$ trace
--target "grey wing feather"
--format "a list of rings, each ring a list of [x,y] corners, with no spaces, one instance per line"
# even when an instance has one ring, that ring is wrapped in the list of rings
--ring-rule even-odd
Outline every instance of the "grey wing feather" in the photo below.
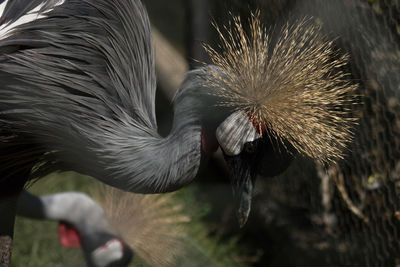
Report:
[[[81,165],[95,166],[96,157],[87,151],[100,129],[111,129],[128,122],[133,135],[141,136],[143,132],[153,135],[157,135],[154,105],[156,84],[150,26],[146,12],[140,1],[132,0],[67,0],[60,5],[47,10],[41,18],[15,27],[10,35],[0,39],[0,119],[0,182],[19,175],[11,172],[19,168],[24,169],[24,174],[38,162],[42,162],[34,177],[63,168],[56,151],[69,150],[68,159],[81,160]],[[31,10],[41,3],[50,6],[61,1],[17,1],[8,0],[0,24],[14,14],[22,14],[23,4],[32,5],[26,10]],[[8,160],[11,152],[13,161]],[[50,146],[55,142],[59,146]]]
[[[32,98],[36,95],[41,97],[46,93],[49,100],[53,98],[59,100],[59,94],[69,94],[90,97],[109,102],[111,107],[117,105],[134,118],[150,128],[156,128],[154,107],[155,87],[154,59],[151,40],[150,27],[144,8],[139,1],[125,1],[121,0],[113,1],[70,0],[46,14],[46,18],[39,19],[30,23],[20,25],[12,35],[5,39],[0,41],[0,65],[0,71],[5,75],[10,74],[32,83],[41,83],[40,89],[30,92]],[[11,89],[5,84],[2,89],[3,93],[17,93],[24,94],[23,89]],[[6,9],[5,14],[14,13]],[[13,46],[19,50],[12,51]]]

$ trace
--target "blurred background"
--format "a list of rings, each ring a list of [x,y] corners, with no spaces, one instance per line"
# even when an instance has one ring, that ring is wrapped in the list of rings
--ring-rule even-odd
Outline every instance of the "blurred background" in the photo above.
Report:
[[[339,50],[350,55],[350,64],[347,70],[360,85],[359,92],[363,103],[360,107],[360,120],[355,130],[355,136],[344,159],[335,166],[321,166],[305,158],[297,158],[285,173],[277,177],[267,179],[259,177],[256,185],[251,214],[245,227],[240,230],[235,214],[233,199],[225,165],[218,153],[210,159],[208,166],[192,185],[172,195],[170,204],[179,206],[179,214],[187,216],[188,220],[176,222],[182,226],[179,249],[185,251],[170,262],[172,266],[400,266],[400,49],[400,0],[251,0],[247,1],[235,0],[143,0],[152,22],[158,80],[156,103],[160,134],[168,134],[171,123],[172,112],[171,100],[183,77],[184,72],[209,61],[202,46],[203,42],[219,47],[217,35],[211,24],[226,25],[233,14],[239,15],[245,24],[251,11],[260,10],[266,28],[278,29],[286,23],[295,23],[296,19],[310,17],[334,43]],[[57,235],[57,223],[17,218],[16,225],[12,266],[85,266],[81,250],[61,247]],[[97,197],[102,188],[94,179],[73,173],[53,174],[30,185],[27,190],[37,194],[76,190]],[[131,266],[166,266],[165,262],[150,261],[144,256],[135,258]]]

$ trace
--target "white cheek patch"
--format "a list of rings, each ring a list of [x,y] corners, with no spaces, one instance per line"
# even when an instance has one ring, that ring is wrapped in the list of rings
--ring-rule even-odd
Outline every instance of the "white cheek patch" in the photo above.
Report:
[[[220,146],[227,155],[232,156],[239,155],[242,151],[245,143],[254,141],[262,136],[258,133],[246,114],[242,111],[237,111],[232,114],[219,125],[216,131],[216,137]]]
[[[117,239],[112,239],[102,246],[93,251],[91,256],[94,264],[99,267],[103,267],[107,266],[111,263],[120,260],[123,256],[123,246],[121,242]]]
[[[0,4],[0,16],[1,18],[3,14],[6,6],[9,0],[5,0],[4,2]]]
[[[62,5],[66,0],[46,0],[13,22],[11,23],[6,23],[0,26],[0,40],[9,37],[17,26],[32,22],[39,19],[46,17],[48,13],[58,6]],[[0,18],[3,14],[6,6],[9,0],[5,0],[0,6]]]

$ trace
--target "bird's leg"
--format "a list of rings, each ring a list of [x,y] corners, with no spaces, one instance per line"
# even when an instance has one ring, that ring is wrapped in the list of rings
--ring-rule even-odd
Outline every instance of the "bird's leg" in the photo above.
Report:
[[[7,267],[11,265],[12,243],[13,231],[16,212],[16,207],[18,195],[14,196],[0,197],[0,258],[0,267]]]

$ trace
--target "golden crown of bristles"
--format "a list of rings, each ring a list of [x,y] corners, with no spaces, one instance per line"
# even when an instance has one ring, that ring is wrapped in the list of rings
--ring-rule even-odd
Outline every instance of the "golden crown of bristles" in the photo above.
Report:
[[[183,212],[183,207],[177,202],[173,193],[167,194],[151,194],[145,195],[126,192],[107,186],[101,186],[93,195],[94,199],[102,206],[109,222],[132,248],[135,254],[150,266],[176,266],[176,260],[184,256],[187,251],[187,245],[182,241],[186,234],[185,225],[190,221],[190,217]]]
[[[260,13],[256,12],[249,18],[249,31],[247,35],[239,17],[233,17],[233,25],[223,28],[228,34],[223,34],[221,28],[214,25],[222,42],[219,48],[224,52],[218,52],[208,45],[203,45],[211,59],[212,63],[220,68],[207,68],[206,71],[215,89],[214,93],[225,100],[218,105],[226,106],[245,111],[259,132],[266,134],[281,141],[286,140],[299,152],[317,160],[321,162],[329,162],[339,158],[343,158],[343,152],[346,145],[352,137],[351,128],[355,121],[351,106],[357,103],[355,93],[357,86],[348,79],[349,75],[339,69],[348,63],[348,55],[340,55],[334,50],[332,42],[327,40],[320,32],[320,28],[312,23],[311,19],[305,19],[298,21],[292,26],[286,25],[280,33],[274,46],[271,45],[270,36],[260,21]]]

